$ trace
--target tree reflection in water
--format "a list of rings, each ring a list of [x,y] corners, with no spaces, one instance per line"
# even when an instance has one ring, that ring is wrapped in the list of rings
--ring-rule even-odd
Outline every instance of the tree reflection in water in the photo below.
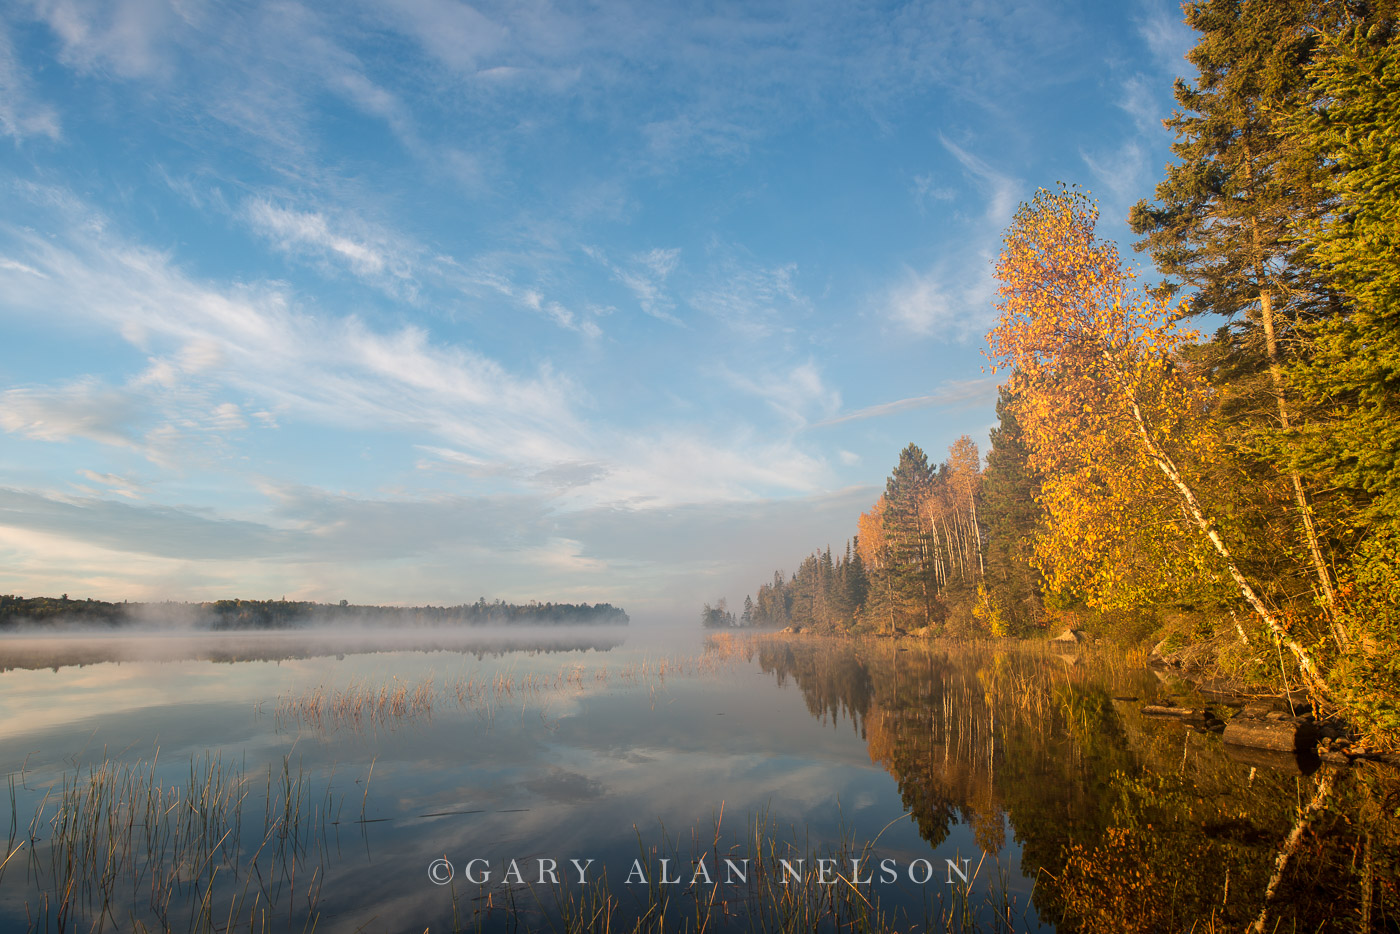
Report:
[[[1400,778],[1392,768],[1362,761],[1346,767],[1243,755],[1210,733],[1144,718],[1140,707],[1166,698],[1167,687],[1142,667],[1111,653],[1086,652],[1064,660],[1043,647],[758,637],[741,648],[779,681],[794,681],[813,716],[836,725],[847,719],[866,741],[870,757],[894,777],[906,808],[931,846],[941,844],[958,822],[970,826],[984,852],[1002,851],[1008,828],[1021,848],[1022,872],[1038,878],[1035,901],[1042,918],[1063,931],[1239,931],[1262,922],[1264,930],[1400,930]]]

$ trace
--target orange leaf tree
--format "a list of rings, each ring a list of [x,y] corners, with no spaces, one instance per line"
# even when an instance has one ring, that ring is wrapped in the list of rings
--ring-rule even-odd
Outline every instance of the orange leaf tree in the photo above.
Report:
[[[1045,476],[1040,498],[1048,520],[1036,546],[1036,560],[1052,589],[1077,591],[1095,606],[1133,605],[1194,578],[1209,588],[1232,587],[1257,615],[1272,638],[1293,654],[1311,687],[1321,690],[1316,664],[1308,649],[1292,636],[1244,574],[1228,541],[1239,537],[1208,510],[1200,492],[1228,459],[1216,432],[1210,429],[1210,387],[1179,364],[1182,349],[1194,336],[1176,327],[1171,309],[1134,286],[1113,245],[1094,238],[1098,210],[1082,193],[1042,190],[1018,211],[1006,235],[997,266],[999,323],[987,336],[994,367],[1012,369],[1012,388],[1034,468]]]

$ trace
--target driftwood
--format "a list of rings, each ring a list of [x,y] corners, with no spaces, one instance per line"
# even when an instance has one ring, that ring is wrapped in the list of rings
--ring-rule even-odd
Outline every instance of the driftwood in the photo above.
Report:
[[[1311,749],[1316,745],[1317,731],[1314,725],[1308,721],[1288,719],[1254,719],[1239,717],[1228,722],[1225,727],[1223,738],[1226,743],[1289,753]]]
[[[1204,710],[1188,708],[1150,705],[1143,707],[1142,712],[1145,716],[1185,719],[1205,719],[1206,714]]]
[[[1223,727],[1223,722],[1209,709],[1149,705],[1142,708],[1142,713],[1146,716],[1155,718],[1176,720],[1194,729],[1202,729],[1218,733]]]

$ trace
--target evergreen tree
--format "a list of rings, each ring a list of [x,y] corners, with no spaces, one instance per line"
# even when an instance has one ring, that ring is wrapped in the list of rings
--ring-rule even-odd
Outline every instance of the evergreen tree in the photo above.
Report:
[[[1136,248],[1150,252],[1159,269],[1173,279],[1163,285],[1167,292],[1192,285],[1191,312],[1226,316],[1232,323],[1217,334],[1216,358],[1232,361],[1236,373],[1267,372],[1267,382],[1235,379],[1221,391],[1239,393],[1262,385],[1272,397],[1272,416],[1256,430],[1289,432],[1296,417],[1284,380],[1285,348],[1293,341],[1295,325],[1306,311],[1323,306],[1324,291],[1296,241],[1296,229],[1327,211],[1330,200],[1320,160],[1289,131],[1289,119],[1310,97],[1307,65],[1319,41],[1319,28],[1347,12],[1345,3],[1315,3],[1308,0],[1204,0],[1184,6],[1186,21],[1201,37],[1187,57],[1200,73],[1194,86],[1178,78],[1174,94],[1180,108],[1166,124],[1178,134],[1172,149],[1179,159],[1156,189],[1157,203],[1139,202],[1130,213],[1130,226],[1143,237]],[[1335,589],[1302,475],[1288,463],[1279,463],[1297,509],[1299,536],[1323,604],[1332,615],[1336,612]]]
[[[1338,206],[1306,243],[1311,259],[1346,298],[1343,313],[1310,328],[1311,358],[1298,361],[1290,376],[1301,397],[1311,402],[1319,417],[1300,427],[1292,450],[1302,470],[1325,472],[1329,484],[1348,491],[1353,514],[1346,517],[1350,526],[1387,517],[1400,520],[1400,225],[1400,46],[1394,22],[1382,22],[1368,28],[1361,26],[1326,43],[1312,70],[1318,106],[1304,111],[1299,127],[1302,143],[1333,168],[1327,187],[1337,197]]]
[[[857,537],[848,544],[843,579],[848,619],[853,620],[857,616],[866,602],[869,583]]]
[[[1346,543],[1353,556],[1341,576],[1341,629],[1352,641],[1334,676],[1341,695],[1362,728],[1400,738],[1400,658],[1394,649],[1400,638],[1400,413],[1400,153],[1400,46],[1395,21],[1378,19],[1327,38],[1311,70],[1316,105],[1299,116],[1299,138],[1332,168],[1327,187],[1338,200],[1337,210],[1313,231],[1305,246],[1321,272],[1345,296],[1342,313],[1309,328],[1311,356],[1294,364],[1290,383],[1316,414],[1289,439],[1296,469],[1320,475],[1340,494],[1340,527],[1350,532]]]
[[[932,541],[922,512],[934,489],[934,474],[923,451],[912,442],[901,452],[898,465],[888,479],[884,496],[883,523],[890,553],[890,565],[887,571],[893,604],[889,608],[899,621],[914,625],[924,625],[933,619],[936,588],[930,558]]]
[[[983,514],[987,527],[986,566],[987,590],[993,603],[1002,609],[1012,632],[1023,631],[1038,621],[1044,612],[1040,575],[1032,565],[1035,532],[1044,512],[1035,500],[1040,488],[1040,478],[1031,467],[1023,434],[1015,413],[1014,400],[1008,388],[1002,387],[997,404],[998,426],[991,430],[991,445],[982,482],[984,494]]]

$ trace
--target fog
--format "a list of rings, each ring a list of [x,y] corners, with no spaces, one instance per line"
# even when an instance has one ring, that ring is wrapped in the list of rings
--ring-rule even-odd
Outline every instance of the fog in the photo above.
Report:
[[[193,631],[184,628],[64,626],[61,630],[35,626],[0,636],[0,670],[54,668],[110,662],[196,660],[223,662],[294,659],[398,651],[453,653],[481,658],[508,653],[605,652],[623,645],[629,637],[628,627],[620,626],[436,627],[411,627],[364,624],[351,627],[310,626],[284,630]]]

